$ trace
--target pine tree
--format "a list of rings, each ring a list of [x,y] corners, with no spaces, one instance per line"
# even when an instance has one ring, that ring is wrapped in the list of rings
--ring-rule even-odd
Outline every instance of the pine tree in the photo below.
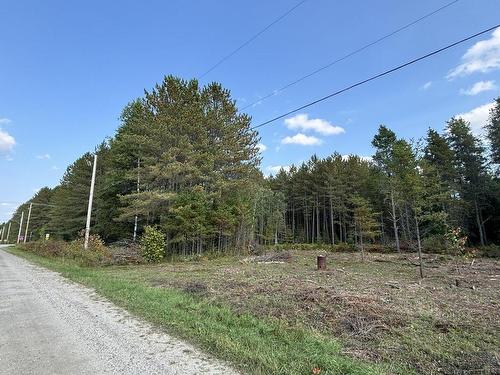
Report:
[[[131,104],[122,117],[123,124],[111,144],[112,154],[116,148],[116,163],[121,165],[128,183],[124,184],[120,202],[121,212],[117,219],[130,222],[136,214],[149,223],[158,224],[167,234],[168,242],[183,249],[195,238],[204,247],[210,247],[231,229],[230,241],[234,247],[247,246],[251,238],[249,222],[252,218],[250,189],[259,175],[257,168],[259,162],[256,133],[250,130],[250,117],[238,113],[229,91],[214,83],[200,89],[196,80],[186,81],[170,76],[141,99]],[[184,218],[191,216],[201,219],[209,216],[204,211],[217,213],[217,224],[205,218],[198,227],[184,225]],[[140,192],[132,188],[136,174],[135,159],[140,160]],[[186,196],[204,200],[207,206],[195,205],[188,206],[183,205]],[[235,206],[231,215],[224,208],[229,204]]]
[[[373,159],[384,173],[388,182],[386,191],[389,196],[390,206],[391,204],[390,216],[393,228],[396,247],[397,252],[401,252],[399,238],[398,219],[396,211],[397,199],[397,192],[394,185],[394,172],[393,170],[396,165],[393,158],[393,147],[397,140],[395,133],[386,127],[382,125],[379,128],[378,132],[374,137],[372,144],[376,149],[376,152]]]
[[[356,228],[356,232],[359,238],[359,243],[362,255],[362,259],[364,260],[364,245],[366,240],[373,241],[379,232],[379,227],[375,217],[377,216],[373,211],[372,207],[366,199],[358,195],[354,195],[351,199],[353,206],[353,211],[354,223]]]
[[[485,221],[483,218],[483,207],[485,203],[486,169],[484,154],[484,148],[476,137],[474,137],[470,129],[470,124],[460,118],[458,119],[452,118],[447,124],[447,138],[451,148],[454,153],[454,166],[457,176],[457,184],[459,188],[459,194],[469,205],[469,209],[473,214],[477,228],[480,244],[484,246],[487,240],[484,225]]]
[[[489,122],[486,126],[487,133],[487,137],[490,143],[491,153],[491,158],[493,163],[497,164],[497,174],[500,170],[500,98],[496,98],[494,105],[490,112]]]

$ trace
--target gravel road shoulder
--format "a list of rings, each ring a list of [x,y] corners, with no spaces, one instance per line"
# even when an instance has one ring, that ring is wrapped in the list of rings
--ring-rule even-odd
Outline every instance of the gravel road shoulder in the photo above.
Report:
[[[186,343],[170,336],[149,324],[139,320],[96,294],[93,290],[67,280],[58,274],[30,263],[0,249],[0,374],[237,374],[235,370]]]

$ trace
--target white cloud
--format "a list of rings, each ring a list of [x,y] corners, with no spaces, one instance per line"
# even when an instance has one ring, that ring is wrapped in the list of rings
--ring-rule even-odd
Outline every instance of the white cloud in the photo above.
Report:
[[[308,145],[306,146],[315,145],[320,145],[322,142],[322,140],[313,136],[308,136],[304,134],[300,133],[299,133],[291,137],[289,136],[288,136],[282,139],[281,143],[284,144],[289,144]]]
[[[0,153],[8,153],[12,151],[16,143],[15,139],[9,133],[5,131],[0,128]]]
[[[261,153],[267,150],[267,146],[262,143],[258,143],[257,146],[257,147]]]
[[[450,79],[471,74],[477,72],[485,73],[493,70],[500,69],[500,28],[496,28],[492,34],[490,39],[480,41],[471,46],[462,57],[463,63],[454,68],[448,73],[447,78]]]
[[[0,124],[2,124],[6,125],[11,123],[11,120],[7,118],[0,118]]]
[[[466,121],[470,123],[471,131],[476,135],[481,135],[484,131],[483,127],[487,122],[489,118],[489,113],[494,105],[494,101],[480,106],[473,109],[468,112],[458,114],[454,117],[461,118]]]
[[[288,128],[294,130],[310,131],[311,130],[319,133],[323,135],[337,135],[346,132],[343,128],[339,126],[333,125],[326,120],[320,119],[309,119],[307,114],[299,114],[295,116],[287,119],[285,119],[285,123]]]
[[[460,93],[463,95],[467,95],[471,96],[476,95],[482,92],[496,89],[495,81],[489,80],[491,81],[482,81],[476,82],[473,86],[466,90],[461,88]]]
[[[265,175],[273,175],[277,174],[282,168],[284,171],[288,171],[290,170],[290,166],[286,165],[285,166],[279,165],[274,166],[270,165],[271,166],[267,166],[265,170]]]
[[[51,167],[52,170],[59,170],[59,168],[58,167],[54,165],[54,166]]]
[[[429,81],[427,82],[421,86],[421,90],[425,90],[429,89],[432,85],[432,81]]]
[[[48,154],[43,154],[41,155],[37,155],[36,158],[39,159],[43,159],[47,160],[51,158],[52,157]]]

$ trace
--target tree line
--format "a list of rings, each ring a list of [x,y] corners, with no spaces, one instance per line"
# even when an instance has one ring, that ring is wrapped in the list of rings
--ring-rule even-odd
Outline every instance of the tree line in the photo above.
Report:
[[[239,111],[228,90],[216,82],[200,87],[197,81],[168,76],[150,91],[124,108],[116,134],[80,157],[69,166],[57,187],[41,189],[29,200],[18,207],[11,220],[10,242],[17,236],[22,212],[27,212],[29,204],[33,203],[28,240],[38,240],[49,234],[51,238],[72,240],[84,229],[94,153],[98,157],[95,195],[92,216],[92,232],[109,243],[122,240],[132,240],[136,223],[138,236],[148,226],[155,226],[165,235],[167,252],[175,254],[200,254],[207,251],[223,252],[244,251],[259,245],[285,243],[337,244],[350,243],[362,247],[372,244],[392,245],[397,251],[429,245],[445,247],[458,238],[467,238],[469,245],[483,245],[500,242],[500,98],[496,102],[486,126],[486,141],[471,133],[470,124],[459,118],[448,120],[443,134],[430,128],[423,140],[413,141],[401,139],[388,127],[380,126],[372,142],[376,153],[369,159],[335,153],[325,158],[312,157],[306,162],[267,178],[260,172],[259,136],[251,127],[251,117]]]

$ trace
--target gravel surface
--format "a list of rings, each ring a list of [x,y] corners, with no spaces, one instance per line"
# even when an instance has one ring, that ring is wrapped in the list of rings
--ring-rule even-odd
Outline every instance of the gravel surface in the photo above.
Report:
[[[168,335],[156,328],[132,316],[122,309],[105,300],[90,289],[69,281],[56,273],[34,265],[2,250],[0,244],[0,374],[237,374],[235,370],[203,353],[192,346]]]

